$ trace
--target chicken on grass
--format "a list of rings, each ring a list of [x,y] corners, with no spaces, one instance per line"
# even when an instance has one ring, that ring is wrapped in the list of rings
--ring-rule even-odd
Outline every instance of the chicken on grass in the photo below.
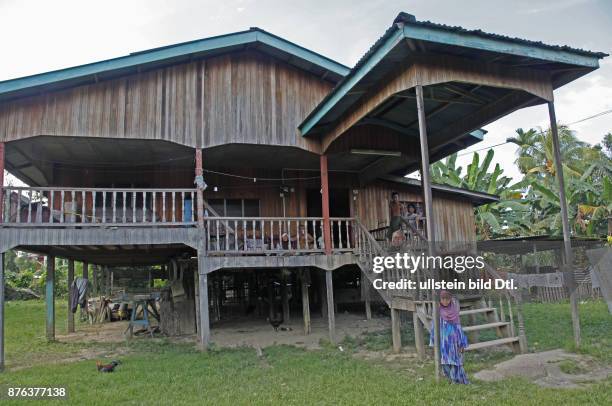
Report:
[[[117,367],[120,363],[120,361],[113,360],[111,363],[107,364],[103,364],[99,361],[96,362],[96,366],[98,371],[101,372],[114,372],[115,367]]]

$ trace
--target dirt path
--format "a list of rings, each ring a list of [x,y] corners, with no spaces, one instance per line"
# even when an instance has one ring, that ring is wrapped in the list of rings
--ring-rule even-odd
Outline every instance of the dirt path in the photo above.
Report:
[[[592,357],[576,354],[568,353],[560,349],[550,351],[519,355],[510,360],[499,363],[494,368],[477,372],[473,377],[485,381],[496,381],[515,376],[524,377],[543,387],[562,388],[576,388],[583,387],[589,383],[605,379],[612,375],[612,367],[597,363]],[[573,373],[566,373],[562,371],[562,365],[566,365],[573,369]]]

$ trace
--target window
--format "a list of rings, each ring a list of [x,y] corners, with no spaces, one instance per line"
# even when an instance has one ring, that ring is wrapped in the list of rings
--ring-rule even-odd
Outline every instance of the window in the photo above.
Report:
[[[259,199],[208,199],[209,206],[221,217],[259,217],[260,214]],[[210,213],[211,217],[212,213]]]

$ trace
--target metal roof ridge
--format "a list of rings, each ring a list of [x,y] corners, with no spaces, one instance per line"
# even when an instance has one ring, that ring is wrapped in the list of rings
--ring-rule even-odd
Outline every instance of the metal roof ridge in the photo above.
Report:
[[[346,93],[372,68],[371,61],[389,39],[394,31],[401,32],[401,39],[408,38],[426,41],[431,41],[449,45],[463,46],[504,53],[522,55],[532,53],[530,49],[537,48],[541,51],[540,57],[556,62],[571,64],[572,63],[581,63],[589,67],[598,68],[598,63],[587,60],[591,58],[602,58],[609,55],[608,54],[582,50],[566,46],[550,45],[539,42],[496,34],[487,33],[480,30],[470,30],[460,27],[455,27],[424,21],[417,21],[415,16],[401,11],[392,24],[385,32],[359,60],[351,70],[309,114],[299,125],[298,128],[302,135],[306,136]],[[477,44],[466,45],[451,35],[477,35],[484,41],[478,47]],[[514,44],[520,51],[498,46],[497,49],[493,49],[494,42],[499,43],[507,42]],[[434,37],[428,30],[444,33],[446,37],[439,35]],[[572,61],[568,54],[577,55],[577,59]]]
[[[258,42],[294,55],[324,69],[330,70],[338,75],[343,76],[350,72],[349,68],[329,58],[259,28],[252,28],[247,30],[154,48],[108,59],[70,67],[0,81],[0,94],[7,93],[64,81],[147,64],[179,57],[195,53],[249,43]],[[205,47],[206,42],[209,46]]]

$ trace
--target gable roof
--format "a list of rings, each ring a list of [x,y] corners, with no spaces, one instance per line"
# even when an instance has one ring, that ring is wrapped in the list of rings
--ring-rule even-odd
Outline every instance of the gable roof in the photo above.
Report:
[[[398,45],[409,40],[426,44],[428,51],[474,58],[494,59],[499,63],[517,64],[532,65],[537,68],[560,73],[553,76],[553,87],[557,88],[599,67],[598,60],[607,56],[607,53],[589,51],[565,46],[549,45],[539,42],[484,32],[480,30],[470,30],[456,26],[451,26],[424,21],[419,21],[412,15],[402,12],[396,18],[393,23],[356,64],[351,70],[303,121],[298,127],[301,133],[305,136],[334,120],[350,108],[360,97],[364,90],[383,77],[397,62],[398,55],[389,56],[397,52]],[[568,72],[568,68],[577,68],[577,70]],[[359,86],[359,92],[353,90]]]
[[[135,73],[141,70],[156,68],[172,64],[189,61],[196,58],[245,49],[256,49],[333,82],[337,82],[349,72],[349,68],[331,59],[256,27],[252,27],[248,30],[171,45],[132,53],[125,56],[34,75],[4,81],[0,81],[0,101],[68,87],[90,83],[99,80]]]

